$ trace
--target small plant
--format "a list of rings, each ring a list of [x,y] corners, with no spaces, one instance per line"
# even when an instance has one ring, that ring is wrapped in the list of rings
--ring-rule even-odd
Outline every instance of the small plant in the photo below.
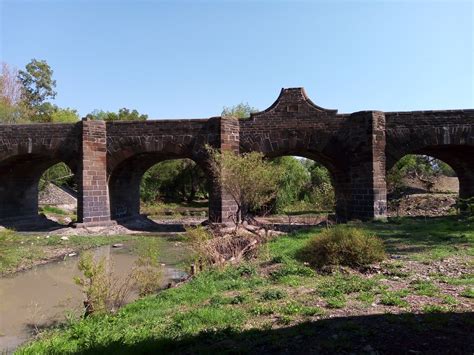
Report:
[[[384,292],[380,300],[381,304],[389,306],[406,307],[408,306],[408,302],[403,299],[405,297],[409,294],[409,290],[401,290],[399,291],[388,291]]]
[[[362,292],[357,296],[357,300],[358,300],[365,303],[370,305],[370,304],[374,303],[375,299],[375,297],[374,293],[370,292]]]
[[[196,273],[205,269],[213,264],[220,259],[219,255],[209,242],[213,237],[211,233],[204,227],[199,225],[200,226],[190,227],[186,228],[186,236],[191,246],[193,253],[192,257],[194,268],[193,272]]]
[[[335,309],[337,309],[344,308],[346,304],[346,300],[345,296],[341,294],[341,295],[334,296],[328,297],[325,300],[328,308]]]
[[[445,306],[433,304],[431,305],[424,305],[423,308],[423,312],[426,313],[443,313],[448,312],[449,308]]]
[[[343,226],[341,225],[335,227],[326,229],[309,241],[309,242],[299,253],[298,257],[304,261],[317,268],[328,266],[340,265],[352,267],[363,267],[375,262],[383,260],[386,257],[383,243],[381,239],[359,228]]]
[[[74,280],[76,284],[81,286],[86,297],[84,304],[86,309],[86,316],[93,313],[104,313],[113,312],[124,304],[128,296],[132,286],[132,279],[130,275],[123,282],[119,282],[117,279],[113,278],[111,270],[112,266],[106,264],[106,260],[104,256],[98,260],[94,260],[93,256],[90,252],[86,252],[81,255],[79,262],[78,269],[83,273],[83,277],[75,277]]]
[[[251,309],[251,313],[257,316],[266,315],[271,315],[275,313],[275,310],[273,305],[257,304],[259,305],[257,305]]]
[[[435,296],[438,293],[439,289],[432,282],[428,281],[416,280],[411,283],[414,290],[417,295],[431,296]]]
[[[456,298],[450,295],[445,295],[441,298],[443,299],[443,303],[449,305],[453,306],[458,304],[458,302]]]
[[[281,313],[288,316],[291,315],[296,315],[311,316],[320,315],[324,313],[322,309],[318,307],[314,307],[306,306],[302,304],[295,302],[292,301],[287,304],[281,308]]]
[[[247,297],[243,295],[238,295],[233,298],[232,299],[230,303],[234,305],[238,304],[242,304],[246,302],[247,301]]]
[[[265,291],[264,291],[262,295],[261,296],[261,300],[264,301],[279,300],[285,297],[286,297],[286,293],[283,291],[276,289],[269,289]]]
[[[140,245],[138,253],[139,257],[135,263],[135,266],[132,272],[132,277],[141,297],[155,292],[160,288],[162,280],[162,269],[161,265],[158,261],[158,245],[156,240],[150,239]]]
[[[45,205],[40,208],[41,212],[45,213],[61,215],[67,215],[68,213],[62,209],[61,209],[57,207],[48,205]]]
[[[468,298],[474,298],[474,288],[465,288],[460,294],[460,296]]]

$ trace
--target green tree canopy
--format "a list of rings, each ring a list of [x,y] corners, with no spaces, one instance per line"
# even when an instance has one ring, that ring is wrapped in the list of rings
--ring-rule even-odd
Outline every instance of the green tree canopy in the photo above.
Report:
[[[49,99],[54,99],[57,93],[53,90],[56,86],[56,81],[52,79],[53,71],[49,65],[45,60],[39,60],[33,59],[26,65],[25,70],[19,71],[18,76],[19,81],[22,83],[23,89],[22,95],[23,97],[23,101],[31,108],[37,107]]]

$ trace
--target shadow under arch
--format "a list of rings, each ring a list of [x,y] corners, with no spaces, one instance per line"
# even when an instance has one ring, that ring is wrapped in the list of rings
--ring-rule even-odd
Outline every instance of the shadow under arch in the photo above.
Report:
[[[10,158],[0,161],[0,223],[1,225],[21,231],[34,231],[55,229],[64,227],[64,225],[59,224],[38,215],[38,202],[39,182],[41,177],[47,169],[61,162],[66,164],[71,170],[77,180],[78,161],[65,159],[60,156],[54,156],[38,154],[22,154],[9,157]]]

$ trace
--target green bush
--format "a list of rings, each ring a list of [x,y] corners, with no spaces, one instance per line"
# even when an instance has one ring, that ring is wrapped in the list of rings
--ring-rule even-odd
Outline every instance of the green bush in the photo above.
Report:
[[[298,257],[312,266],[318,268],[329,266],[341,265],[352,267],[359,267],[366,266],[374,262],[380,261],[385,258],[385,252],[382,240],[362,229],[340,225],[332,228],[326,229],[309,241],[307,245],[298,253]]]

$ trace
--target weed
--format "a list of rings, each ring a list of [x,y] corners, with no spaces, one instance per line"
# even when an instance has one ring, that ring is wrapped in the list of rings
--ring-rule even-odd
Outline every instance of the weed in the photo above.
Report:
[[[139,255],[131,275],[139,291],[139,295],[143,296],[154,293],[160,288],[162,279],[162,269],[161,265],[158,261],[158,244],[156,239],[148,239],[140,244],[138,254]]]
[[[239,304],[243,304],[243,303],[247,302],[248,298],[246,296],[242,295],[238,295],[233,298],[232,299],[230,303],[235,305]]]
[[[346,297],[343,295],[336,295],[338,296],[333,296],[325,298],[326,303],[328,308],[335,309],[344,308],[346,304]]]
[[[449,311],[449,308],[445,306],[433,304],[427,304],[429,305],[424,305],[422,309],[424,313],[444,313]]]
[[[44,213],[47,213],[61,215],[67,215],[68,213],[68,212],[57,207],[48,205],[45,205],[40,207],[40,211]]]
[[[468,298],[474,298],[474,288],[468,288],[470,287],[466,288],[460,293],[460,296]]]
[[[83,277],[75,277],[74,280],[76,284],[81,286],[86,297],[84,304],[86,308],[86,315],[93,313],[100,314],[114,311],[124,304],[132,286],[132,281],[130,276],[125,279],[122,283],[112,277],[112,266],[106,264],[106,260],[104,256],[99,260],[94,260],[93,256],[90,252],[86,252],[81,255],[78,265],[78,269],[83,273]]]
[[[370,292],[362,292],[357,296],[357,300],[358,300],[367,304],[371,304],[375,302],[375,297],[374,293]]]
[[[373,279],[365,279],[361,277],[357,276],[348,276],[337,274],[333,277],[327,278],[319,285],[317,293],[323,297],[332,297],[364,291],[370,291],[377,287],[378,285],[377,281]]]
[[[419,295],[430,296],[430,297],[434,296],[439,292],[439,288],[435,286],[432,282],[428,281],[418,280],[416,280],[411,283],[412,287],[417,295]]]
[[[456,298],[450,295],[444,295],[442,298],[444,304],[451,305],[457,305],[459,303]]]
[[[258,304],[251,309],[251,313],[257,316],[266,315],[270,315],[275,313],[275,307],[272,305],[262,304]]]
[[[286,293],[284,291],[276,289],[268,289],[263,292],[260,298],[262,301],[266,301],[279,300],[285,297],[286,297]]]
[[[287,315],[282,315],[284,316],[280,316],[278,320],[278,323],[282,325],[290,325],[293,320],[293,318],[292,317]]]
[[[380,302],[381,304],[389,306],[406,307],[408,306],[408,302],[402,299],[405,297],[409,294],[409,290],[402,290],[400,291],[385,291],[382,295]]]

